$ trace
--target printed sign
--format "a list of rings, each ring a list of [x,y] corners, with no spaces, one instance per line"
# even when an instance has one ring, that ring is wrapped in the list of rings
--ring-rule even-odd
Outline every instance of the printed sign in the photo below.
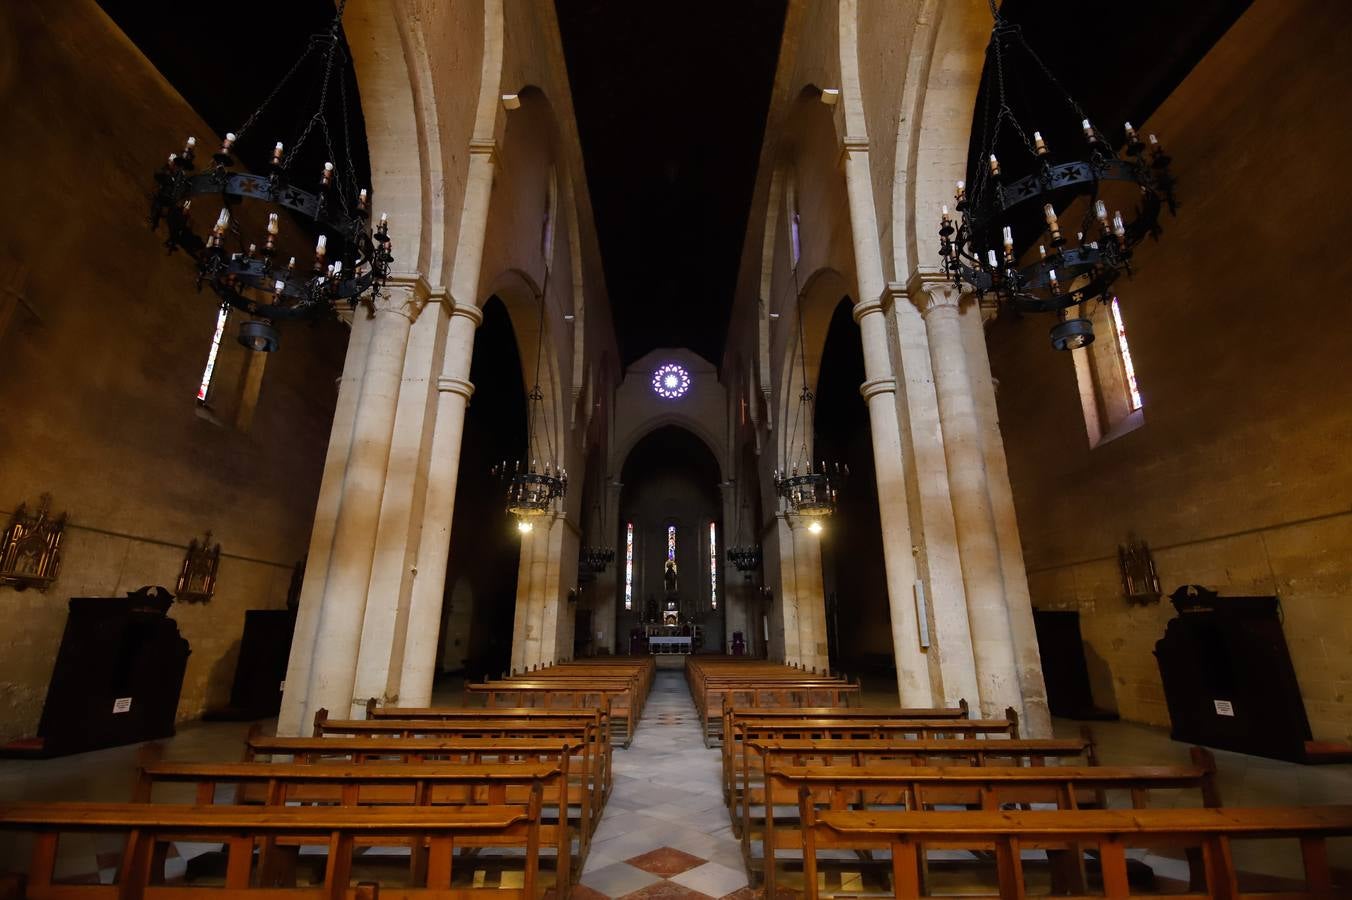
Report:
[[[1214,706],[1217,715],[1233,717],[1235,715],[1231,701],[1225,700],[1213,700]]]
[[[116,698],[111,711],[115,714],[128,713],[131,707],[132,697]]]

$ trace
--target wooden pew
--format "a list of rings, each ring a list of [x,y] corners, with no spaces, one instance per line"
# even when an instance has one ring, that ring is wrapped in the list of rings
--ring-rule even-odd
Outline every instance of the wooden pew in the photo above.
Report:
[[[759,834],[763,854],[757,859],[754,848],[756,833],[752,822],[743,822],[742,846],[748,869],[763,871],[768,896],[774,896],[776,884],[775,854],[779,850],[800,850],[804,844],[800,824],[822,808],[859,810],[875,806],[901,806],[910,811],[925,811],[941,805],[956,805],[994,812],[1009,804],[1043,804],[1062,809],[1107,808],[1109,792],[1127,792],[1130,808],[1147,808],[1151,789],[1196,792],[1197,806],[1220,807],[1214,756],[1203,748],[1193,747],[1191,766],[1155,767],[1038,766],[1018,767],[920,767],[903,764],[831,767],[791,766],[767,769],[764,824]],[[1074,893],[1084,893],[1085,877],[1080,849],[1072,846],[1070,854],[1058,854],[1060,884]],[[797,808],[797,818],[776,817],[775,807],[789,805]],[[818,842],[818,849],[842,849],[844,844]]]
[[[394,896],[411,900],[462,900],[467,897],[534,898],[542,896],[537,875],[539,838],[538,821],[526,807],[492,805],[455,809],[420,807],[355,808],[351,807],[266,807],[83,803],[20,803],[0,805],[0,829],[35,833],[26,891],[28,900],[176,900],[232,896],[256,890],[260,897],[329,900],[354,896],[350,883],[354,848],[358,841],[408,847],[410,836],[421,835],[426,847],[417,882],[394,890]],[[53,883],[58,837],[70,833],[129,834],[116,885]],[[483,842],[498,839],[527,847],[524,883],[520,890],[455,884],[454,851],[464,839]],[[153,871],[157,845],[172,841],[223,843],[229,850],[223,891],[220,886],[162,885],[162,874]],[[328,854],[322,884],[309,887],[287,887],[282,891],[258,878],[272,869],[265,859],[253,870],[254,846],[269,839],[303,840],[327,846]]]
[[[1080,739],[940,740],[802,740],[749,741],[745,743],[729,789],[729,809],[735,833],[740,837],[750,820],[750,808],[764,802],[764,767],[781,768],[788,765],[869,766],[887,763],[903,763],[918,766],[940,765],[992,766],[1042,766],[1050,762],[1073,762],[1094,767],[1098,762],[1092,734],[1085,728]]]
[[[584,864],[590,831],[585,800],[578,828],[578,857],[574,865],[569,819],[566,768],[548,764],[457,765],[452,763],[336,765],[260,763],[167,763],[154,758],[156,745],[150,745],[143,754],[132,801],[153,802],[156,785],[189,784],[195,787],[195,805],[208,806],[221,802],[275,806],[294,804],[336,804],[344,806],[419,806],[530,805],[534,796],[539,795],[540,813],[539,841],[542,846],[553,846],[556,852],[556,886],[563,895]],[[542,810],[552,807],[558,810],[556,822],[546,822]],[[232,787],[231,796],[222,801],[218,787]],[[460,841],[461,846],[475,846],[472,839]],[[419,856],[414,853],[410,863],[416,864]]]
[[[532,762],[560,764],[566,758],[570,777],[581,777],[587,786],[593,829],[611,789],[610,770],[593,751],[593,745],[580,738],[518,739],[471,738],[446,739],[436,738],[304,738],[270,737],[252,733],[246,738],[244,761],[254,761],[262,757],[288,757],[301,764],[347,762],[357,764],[398,761],[412,763],[439,761],[475,765],[487,762]]]
[[[831,719],[843,721],[866,719],[967,719],[969,711],[967,701],[961,700],[958,707],[948,708],[858,707],[825,708],[821,707],[791,708],[746,708],[724,705],[721,749],[725,797],[735,759],[740,753],[741,731],[739,727],[740,720],[751,718],[764,723],[779,721],[794,722],[813,719]]]
[[[630,745],[641,707],[638,697],[638,683],[636,679],[628,678],[602,680],[554,678],[555,679],[494,681],[465,685],[467,694],[483,697],[486,708],[506,707],[511,708],[535,706],[558,708],[594,707],[603,710],[609,715],[613,733],[625,748]]]
[[[596,709],[570,710],[563,716],[557,710],[541,711],[539,716],[498,715],[496,710],[431,709],[411,711],[428,714],[404,720],[381,715],[369,720],[337,720],[328,718],[328,710],[321,708],[315,714],[314,737],[346,736],[357,737],[428,737],[442,739],[473,738],[553,739],[581,738],[589,744],[591,757],[597,760],[601,781],[608,784],[612,752],[607,716]]]
[[[726,772],[733,759],[745,752],[744,747],[747,740],[760,743],[785,740],[933,740],[991,738],[1018,739],[1018,715],[1010,708],[1005,719],[991,720],[951,718],[946,719],[835,717],[828,713],[819,717],[794,719],[786,717],[762,719],[752,711],[750,715],[733,717],[731,723],[732,731],[724,743],[725,782],[729,781]]]
[[[1021,850],[1044,848],[1063,849],[1075,845],[1097,848],[1102,872],[1103,896],[1116,900],[1130,896],[1125,851],[1129,848],[1200,847],[1205,864],[1205,889],[1180,896],[1227,898],[1280,897],[1284,899],[1348,897],[1348,887],[1334,888],[1326,844],[1328,838],[1352,836],[1352,806],[1229,808],[969,812],[807,811],[812,818],[803,824],[804,887],[808,900],[819,898],[816,851],[831,843],[889,848],[893,895],[906,898],[925,896],[919,856],[922,846],[994,851],[998,881],[996,893],[963,895],[1023,899],[1026,895]],[[1276,838],[1298,841],[1304,867],[1304,890],[1266,893],[1246,890],[1241,894],[1230,846],[1234,841]]]

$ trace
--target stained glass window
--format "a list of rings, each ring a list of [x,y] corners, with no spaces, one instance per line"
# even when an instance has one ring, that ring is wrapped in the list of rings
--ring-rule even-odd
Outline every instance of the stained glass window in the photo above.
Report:
[[[717,567],[718,556],[717,551],[716,524],[711,521],[709,525],[709,562],[711,594],[711,607],[716,610],[718,606]]]
[[[674,525],[669,525],[667,532],[667,560],[673,562],[676,560],[676,529]]]
[[[219,310],[214,333],[209,351],[208,358],[202,376],[197,394],[197,401],[205,402],[211,382],[214,369],[216,363],[221,341],[228,316],[228,308],[224,307]]]
[[[690,373],[684,367],[674,363],[667,363],[657,368],[654,372],[652,378],[652,388],[657,395],[665,399],[677,399],[685,395],[689,389],[691,381]]]
[[[1143,401],[1139,391],[1136,376],[1123,321],[1121,316],[1118,299],[1114,296],[1110,305],[1113,323],[1129,394],[1131,409],[1134,411],[1143,408]]]
[[[625,564],[625,578],[624,607],[627,611],[632,609],[633,581],[634,533],[634,526],[632,522],[627,524],[626,535]]]

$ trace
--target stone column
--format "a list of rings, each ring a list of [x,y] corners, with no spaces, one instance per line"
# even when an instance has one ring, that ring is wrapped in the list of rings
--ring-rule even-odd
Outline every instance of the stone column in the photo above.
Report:
[[[414,300],[412,284],[402,283],[388,287],[375,306],[372,338],[353,429],[353,437],[343,483],[342,497],[333,539],[327,582],[315,643],[305,720],[322,706],[338,717],[351,714],[358,652],[372,566],[380,507],[386,480],[395,414]]]
[[[736,631],[746,632],[745,601],[737,590],[738,584],[742,580],[736,568],[728,558],[727,551],[731,547],[738,529],[737,486],[735,480],[719,483],[722,503],[722,521],[718,529],[717,563],[719,568],[719,604],[722,612],[723,630],[720,652],[730,653],[732,634]]]
[[[519,557],[517,586],[514,615],[511,670],[514,674],[524,671],[528,667],[527,658],[528,633],[530,628],[531,598],[530,580],[535,543],[532,539],[533,532],[521,535],[521,548]]]
[[[597,539],[604,546],[614,547],[616,555],[611,568],[597,575],[592,588],[594,592],[592,632],[590,636],[597,654],[618,652],[616,645],[617,606],[623,582],[625,548],[623,526],[619,516],[619,497],[623,486],[619,482],[609,481],[605,484],[603,500],[605,513],[606,533],[598,534]],[[602,633],[602,638],[596,638],[596,633]]]
[[[424,484],[428,466],[426,438],[435,420],[428,418],[435,385],[435,371],[446,327],[446,317],[440,301],[445,291],[433,292],[424,284],[414,286],[423,302],[408,339],[379,520],[354,684],[354,706],[372,697],[382,704],[398,702],[412,585],[425,496]]]
[[[423,518],[418,542],[399,685],[400,704],[408,706],[429,706],[436,667],[436,653],[449,557],[449,544],[458,479],[458,468],[466,409],[474,388],[468,379],[472,358],[475,331],[482,320],[482,311],[474,305],[457,305],[451,312],[440,375],[436,379],[435,419],[423,509]],[[492,602],[487,598],[478,598],[478,602]]]
[[[550,517],[546,562],[540,593],[541,622],[540,633],[540,665],[551,665],[571,656],[572,617],[575,609],[568,599],[569,589],[576,585],[576,562],[578,553],[577,532],[564,511]]]
[[[785,664],[794,665],[801,663],[801,656],[796,574],[793,535],[789,516],[781,511],[775,513],[775,543],[771,589],[776,591],[773,603],[782,627],[782,639],[781,650]],[[767,558],[767,571],[771,561]],[[772,648],[774,643],[772,630]]]
[[[341,501],[344,476],[374,323],[363,314],[353,320],[343,372],[338,382],[338,394],[306,563],[306,572],[302,588],[277,729],[277,734],[292,736],[310,733],[305,717],[314,649],[331,558],[332,544]]]
[[[795,591],[799,626],[799,651],[801,664],[811,670],[824,671],[829,665],[820,538],[809,530],[810,520],[795,516],[791,521],[796,579]]]
[[[954,707],[965,698],[976,708],[979,698],[969,620],[949,487],[949,479],[925,326],[920,310],[908,298],[905,285],[889,284],[894,368],[899,383],[895,398],[901,437],[907,496],[910,500],[911,537],[918,578],[924,583],[933,641],[929,652],[932,680],[937,680],[935,702]]]
[[[860,299],[852,313],[860,328],[867,382],[860,388],[868,406],[880,512],[885,569],[900,702],[907,706],[930,706],[933,702],[928,661],[920,647],[914,593],[915,571],[900,433],[895,401],[895,379],[888,351],[886,325],[881,303],[886,283],[878,235],[867,140],[845,137],[843,158]]]
[[[936,280],[913,284],[911,296],[923,304],[946,456],[962,571],[966,592],[982,715],[998,718],[1008,706],[1022,713],[1022,701],[1009,618],[982,445],[981,428],[974,402],[959,317],[960,291],[950,283]]]
[[[996,403],[995,385],[990,368],[982,312],[976,303],[962,310],[961,321],[970,364],[969,369],[981,429],[988,484],[997,537],[1013,642],[1024,706],[1021,734],[1030,737],[1052,737],[1052,730],[1027,577]]]
[[[884,553],[884,562],[899,700],[903,706],[926,707],[934,703],[928,660],[922,647],[914,587],[917,578],[912,543],[900,430],[895,401],[896,384],[888,354],[886,323],[879,299],[857,303],[852,314],[859,325],[864,352],[866,382],[859,388],[868,407]]]

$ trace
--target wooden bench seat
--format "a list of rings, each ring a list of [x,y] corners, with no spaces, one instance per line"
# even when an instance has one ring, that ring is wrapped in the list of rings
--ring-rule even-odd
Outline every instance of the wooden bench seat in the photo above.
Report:
[[[963,896],[1025,898],[1023,849],[1064,849],[1075,846],[1096,848],[1102,873],[1103,895],[1114,900],[1129,897],[1126,849],[1200,847],[1204,861],[1204,886],[1181,896],[1192,898],[1280,897],[1285,899],[1348,897],[1350,887],[1333,885],[1326,844],[1328,838],[1352,836],[1352,806],[966,812],[824,811],[805,823],[803,887],[808,900],[819,898],[817,850],[831,843],[889,849],[893,897],[926,897],[922,881],[921,848],[955,848],[994,851],[998,881],[997,891]],[[1268,893],[1241,891],[1231,851],[1233,841],[1272,838],[1297,840],[1304,865],[1305,888]]]
[[[628,747],[632,741],[633,732],[642,709],[638,696],[638,682],[634,679],[608,679],[604,680],[555,678],[542,680],[509,680],[466,684],[466,694],[482,698],[487,709],[500,707],[513,708],[536,706],[547,708],[597,708],[606,712],[611,723],[612,733],[622,746]]]
[[[1097,765],[1094,737],[1086,731],[1080,739],[920,740],[802,740],[748,741],[744,745],[728,787],[729,809],[735,833],[740,837],[742,823],[747,817],[747,806],[763,805],[764,796],[764,768],[767,764],[776,769],[791,765],[868,766],[890,763],[901,763],[919,766],[992,766],[1041,766],[1053,761]]]
[[[600,812],[612,786],[609,767],[593,751],[594,746],[581,739],[394,738],[377,736],[360,738],[304,738],[274,737],[252,734],[246,739],[244,762],[280,757],[303,764],[350,762],[356,764],[397,761],[406,763],[441,762],[476,765],[491,762],[529,762],[558,764],[567,756],[569,776],[582,779],[592,791],[591,808]]]
[[[730,783],[734,761],[740,752],[742,733],[738,723],[751,718],[765,725],[777,722],[796,723],[803,720],[826,719],[841,721],[854,721],[866,719],[941,720],[968,719],[968,705],[964,699],[958,707],[948,708],[863,707],[807,707],[798,709],[786,708],[753,708],[724,706],[721,747],[723,779],[725,787]]]
[[[409,846],[411,836],[420,836],[414,847],[416,878],[390,891],[394,896],[416,900],[454,900],[479,896],[534,898],[541,896],[538,874],[539,823],[530,809],[512,805],[475,806],[451,809],[409,806],[379,808],[317,807],[184,806],[137,803],[20,803],[0,805],[0,830],[35,832],[25,896],[31,900],[175,900],[229,896],[238,891],[262,898],[348,898],[356,893],[350,885],[355,844],[359,839],[371,844],[379,838],[393,847]],[[58,837],[70,833],[128,834],[116,885],[54,883]],[[454,849],[472,839],[480,843],[497,839],[508,845],[526,846],[524,882],[520,890],[455,884]],[[163,884],[163,873],[154,871],[160,847],[171,841],[221,843],[229,849],[223,887]],[[279,870],[264,858],[254,865],[254,850],[259,844],[282,838],[305,839],[328,847],[322,884],[296,887],[269,883],[270,874]]]
[[[749,804],[742,828],[742,849],[749,871],[763,871],[768,894],[775,893],[777,851],[801,850],[803,841],[800,823],[825,810],[859,810],[877,806],[902,807],[910,811],[924,811],[953,804],[991,812],[1012,804],[1039,804],[1061,809],[1108,808],[1110,794],[1125,794],[1128,807],[1147,808],[1152,789],[1192,793],[1197,806],[1220,807],[1214,756],[1203,748],[1193,748],[1193,765],[1162,767],[1087,767],[1065,766],[1011,767],[922,767],[898,765],[828,767],[794,766],[768,769],[762,816],[756,817]],[[1061,884],[1082,892],[1086,879],[1078,852],[1073,863],[1060,870]],[[819,842],[818,849],[868,849]],[[795,811],[789,816],[776,810],[787,806]]]

